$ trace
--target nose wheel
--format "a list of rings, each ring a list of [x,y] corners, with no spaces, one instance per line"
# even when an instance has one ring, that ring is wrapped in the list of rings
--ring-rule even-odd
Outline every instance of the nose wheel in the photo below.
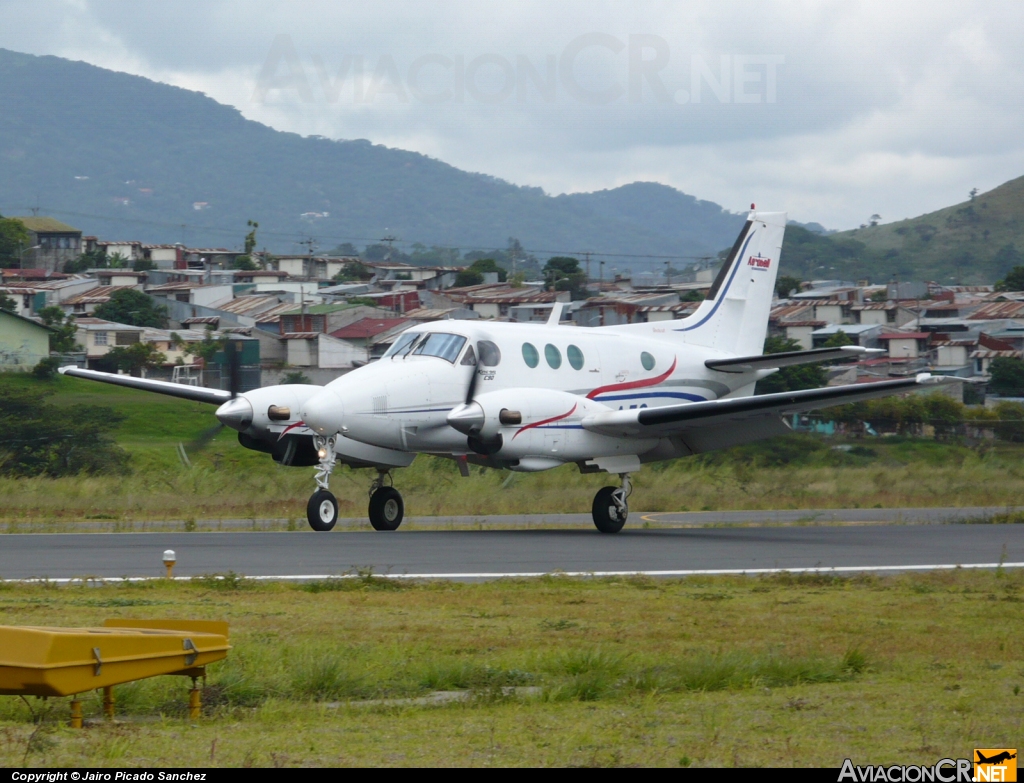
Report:
[[[593,520],[598,530],[603,533],[617,533],[622,529],[628,518],[628,497],[631,493],[632,489],[628,474],[621,474],[622,483],[620,487],[607,486],[598,491],[593,502],[592,511]]]
[[[371,525],[376,531],[395,531],[400,525],[404,516],[404,503],[400,494],[393,486],[384,484],[385,480],[390,480],[390,474],[382,472],[371,487],[368,514]]]
[[[335,438],[314,437],[314,445],[317,450],[320,462],[317,469],[315,478],[318,488],[312,495],[307,504],[307,519],[313,531],[324,532],[330,531],[335,526],[338,516],[338,504],[336,498],[328,489],[330,476],[336,463],[335,444]]]
[[[335,526],[338,516],[338,503],[333,493],[325,489],[318,489],[310,498],[307,505],[307,519],[312,529],[319,532],[328,532]]]

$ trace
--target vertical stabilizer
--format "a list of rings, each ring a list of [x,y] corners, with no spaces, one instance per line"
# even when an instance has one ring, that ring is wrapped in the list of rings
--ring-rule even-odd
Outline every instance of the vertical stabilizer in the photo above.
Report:
[[[686,343],[710,348],[732,355],[758,355],[762,353],[776,280],[787,216],[782,212],[752,212],[715,280],[707,298],[693,315],[678,322],[674,330]]]

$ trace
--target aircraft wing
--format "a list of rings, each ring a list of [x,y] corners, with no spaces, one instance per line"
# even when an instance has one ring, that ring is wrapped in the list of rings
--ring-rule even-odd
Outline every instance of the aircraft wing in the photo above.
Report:
[[[913,378],[805,390],[658,407],[602,412],[586,417],[582,423],[584,429],[618,437],[639,437],[646,438],[681,434],[687,442],[693,432],[698,440],[704,441],[700,434],[703,430],[717,430],[729,440],[745,441],[744,433],[754,434],[754,430],[766,430],[756,436],[761,438],[781,424],[777,418],[783,414],[847,404],[960,380],[923,373]],[[781,429],[770,434],[781,434]]]
[[[79,368],[74,366],[67,366],[59,369],[60,374],[132,388],[138,389],[201,402],[220,405],[231,398],[230,391],[174,383],[152,379],[147,379]]]
[[[824,348],[776,353],[756,356],[738,357],[723,359],[710,359],[705,361],[705,366],[710,369],[723,372],[740,373],[764,369],[772,369],[801,364],[833,360],[880,353],[885,353],[883,349],[871,349],[858,346],[843,346],[836,348]]]

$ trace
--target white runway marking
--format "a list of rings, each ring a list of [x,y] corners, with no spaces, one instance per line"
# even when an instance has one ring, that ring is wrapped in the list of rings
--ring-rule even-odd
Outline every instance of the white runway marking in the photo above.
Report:
[[[851,573],[931,571],[971,569],[1024,568],[1024,562],[996,563],[868,566],[810,567],[742,569],[644,570],[606,571],[493,572],[439,573],[404,573],[400,574],[374,573],[371,577],[390,579],[461,580],[528,578],[555,576],[585,578],[627,577],[631,576],[674,577],[720,575],[764,575],[788,573],[844,574]],[[78,583],[116,583],[158,581],[167,579],[160,576],[134,577],[98,577],[82,576],[66,578],[45,578],[1,579],[0,583],[42,583],[55,584]],[[333,579],[358,579],[366,577],[360,574],[340,574],[244,576],[240,578],[256,581],[319,581]],[[215,575],[174,576],[172,581],[185,581],[222,578]]]

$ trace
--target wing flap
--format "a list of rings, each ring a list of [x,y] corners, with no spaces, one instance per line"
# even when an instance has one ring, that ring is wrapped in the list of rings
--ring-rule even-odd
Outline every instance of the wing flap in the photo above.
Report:
[[[68,366],[58,369],[61,374],[125,387],[138,389],[190,400],[219,405],[229,400],[231,396],[229,391],[186,385],[151,379],[139,378],[128,375],[121,375],[79,368],[74,366]]]
[[[737,357],[722,359],[710,359],[705,361],[705,366],[716,371],[732,373],[742,373],[765,369],[775,369],[788,366],[847,358],[873,354],[884,353],[883,349],[871,349],[858,346],[843,346],[836,348],[824,348],[776,353],[757,356]]]
[[[757,418],[857,402],[914,390],[923,386],[935,386],[950,382],[959,382],[958,379],[921,374],[913,378],[832,387],[684,404],[661,407],[603,412],[586,417],[582,422],[584,429],[618,437],[642,437],[694,430]]]

